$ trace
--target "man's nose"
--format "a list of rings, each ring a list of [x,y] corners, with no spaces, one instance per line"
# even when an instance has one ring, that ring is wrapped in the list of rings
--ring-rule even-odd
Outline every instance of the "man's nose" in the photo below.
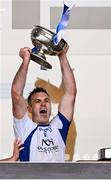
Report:
[[[44,101],[40,103],[42,104],[40,105],[45,106],[46,103]]]

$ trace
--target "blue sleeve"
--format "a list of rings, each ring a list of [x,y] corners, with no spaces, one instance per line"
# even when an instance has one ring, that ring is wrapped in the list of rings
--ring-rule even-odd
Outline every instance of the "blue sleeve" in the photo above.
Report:
[[[65,144],[66,144],[67,135],[68,133],[69,127],[71,123],[69,120],[68,122],[68,120],[64,115],[59,112],[58,111],[58,115],[63,125],[62,129],[59,129],[59,131]]]

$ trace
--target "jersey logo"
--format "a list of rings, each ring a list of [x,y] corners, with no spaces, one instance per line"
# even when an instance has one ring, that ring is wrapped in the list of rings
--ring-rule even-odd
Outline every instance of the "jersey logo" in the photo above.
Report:
[[[54,145],[54,143],[52,137],[50,141],[50,139],[42,139],[42,147],[44,144],[48,146]]]

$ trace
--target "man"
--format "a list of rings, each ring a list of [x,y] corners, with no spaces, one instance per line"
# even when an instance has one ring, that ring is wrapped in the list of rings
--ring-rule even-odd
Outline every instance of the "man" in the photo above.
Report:
[[[60,63],[63,81],[65,89],[65,93],[60,102],[58,109],[58,114],[49,123],[49,119],[51,114],[51,106],[50,97],[47,91],[40,87],[33,90],[30,94],[28,98],[28,108],[26,102],[23,97],[23,91],[25,86],[28,69],[30,61],[30,55],[31,49],[27,47],[21,48],[19,54],[23,61],[17,73],[16,74],[12,84],[12,101],[13,105],[14,125],[14,129],[16,137],[20,137],[24,144],[24,148],[20,154],[20,161],[30,161],[49,162],[54,161],[63,162],[65,158],[65,145],[69,126],[71,121],[73,117],[74,110],[74,106],[76,94],[76,84],[74,76],[70,66],[67,59],[66,55],[69,47],[67,46],[58,56]],[[29,117],[27,111],[32,112],[32,121]]]

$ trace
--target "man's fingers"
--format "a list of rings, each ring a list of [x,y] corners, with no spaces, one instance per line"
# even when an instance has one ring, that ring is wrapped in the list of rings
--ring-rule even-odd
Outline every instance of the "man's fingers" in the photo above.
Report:
[[[20,149],[19,147],[19,151],[23,150],[24,148],[25,147],[21,147]]]
[[[23,144],[21,139],[19,138],[17,139],[15,139],[14,144],[18,146],[16,147],[18,147]]]
[[[28,47],[24,47],[23,50],[27,50],[27,51],[31,52],[31,49]]]
[[[23,146],[23,143],[21,142],[19,143],[18,143],[17,147],[20,148],[20,146]]]

